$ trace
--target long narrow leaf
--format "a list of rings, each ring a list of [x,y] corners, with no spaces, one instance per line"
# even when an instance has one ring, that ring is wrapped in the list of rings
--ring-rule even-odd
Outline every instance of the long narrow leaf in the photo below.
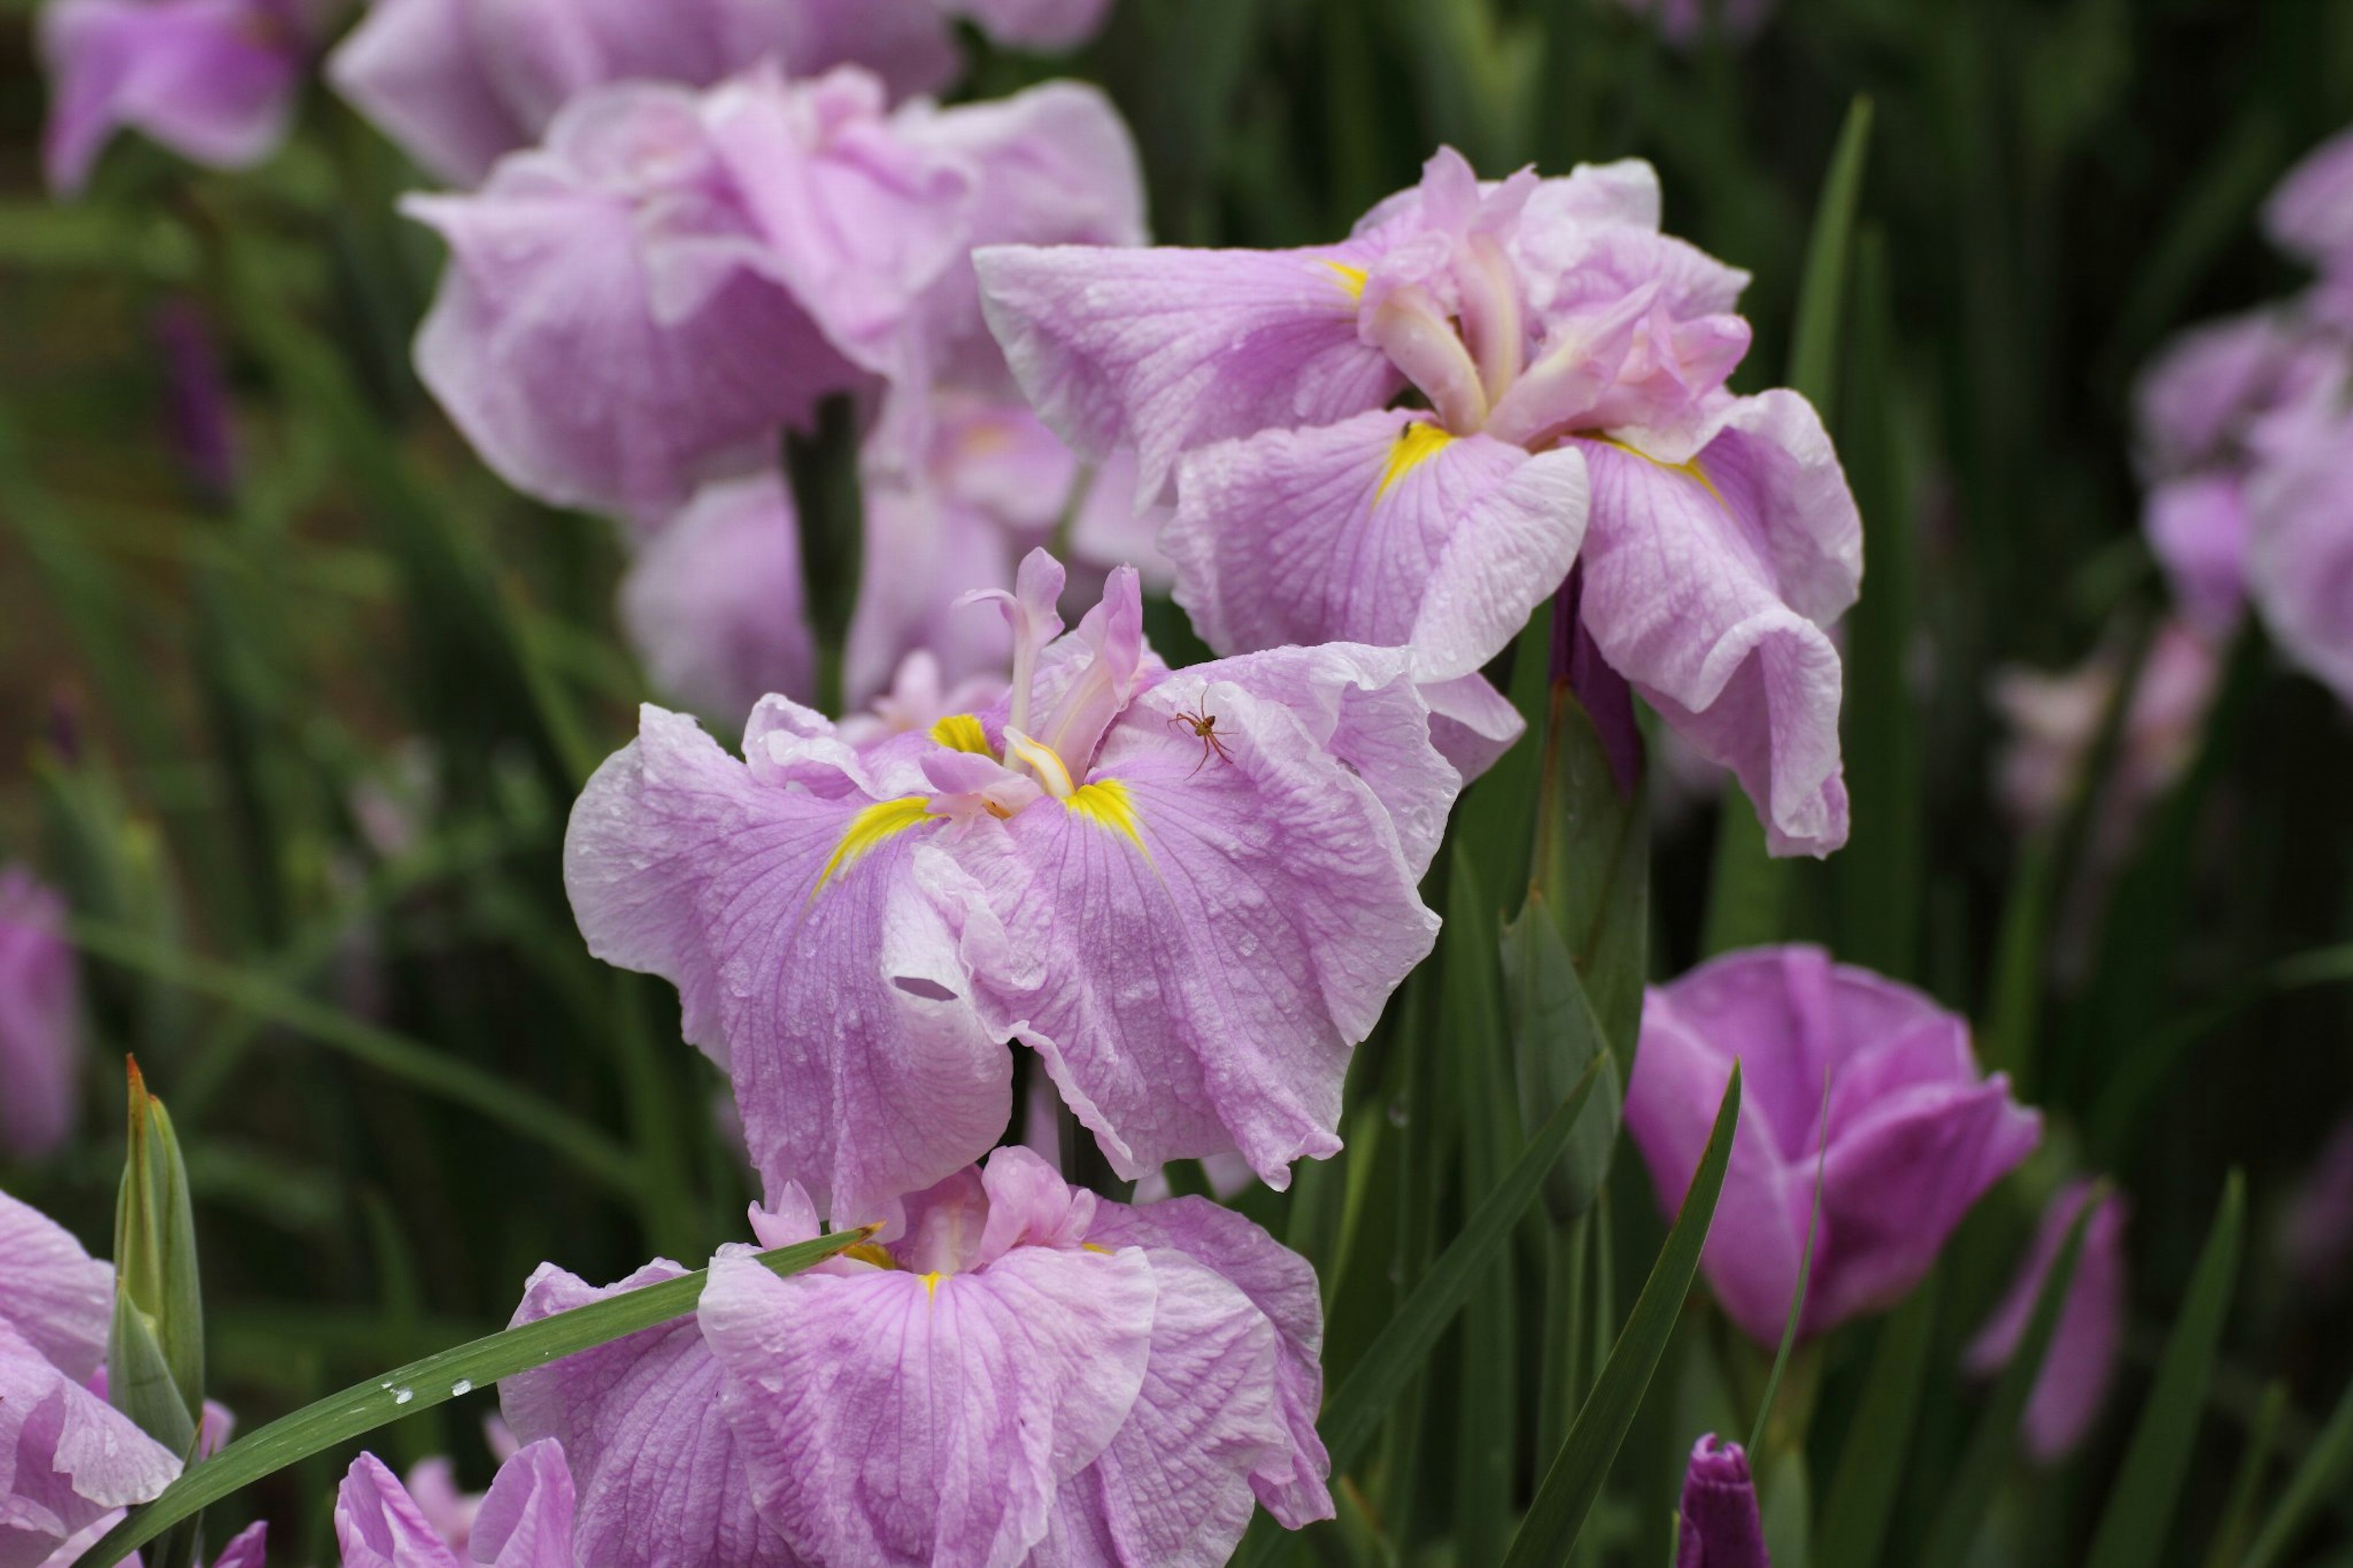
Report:
[[[2096,1189],[2077,1215],[2040,1292],[2026,1331],[1978,1417],[1970,1443],[1928,1531],[1917,1568],[1958,1568],[1968,1558],[2017,1445],[2021,1420],[2030,1394],[2040,1375],[2079,1263],[2088,1226],[2105,1200],[2105,1191]]]
[[[1741,1073],[1736,1063],[1726,1087],[1716,1121],[1672,1228],[1600,1375],[1534,1500],[1504,1559],[1504,1568],[1546,1568],[1562,1562],[1574,1546],[1675,1327],[1700,1261],[1729,1162],[1741,1100]]]
[[[1933,1273],[1883,1323],[1817,1532],[1816,1568],[1875,1568],[1899,1488],[1918,1415],[1919,1397],[1934,1339],[1936,1278]]]
[[[2288,1387],[2283,1380],[2269,1383],[2250,1427],[2243,1454],[2205,1559],[2206,1568],[2236,1568],[2253,1527],[2255,1501],[2270,1460],[2280,1422],[2288,1405]]]
[[[1817,1168],[1808,1227],[1796,1283],[1785,1321],[1784,1334],[1779,1342],[1746,1444],[1748,1453],[1758,1452],[1799,1331],[1809,1285],[1819,1227],[1827,1157],[1831,1076],[1826,1068],[1820,1116]]]
[[[2329,1421],[2271,1512],[2254,1543],[2241,1563],[2241,1568],[2270,1568],[2281,1561],[2321,1503],[2336,1496],[2353,1472],[2353,1384],[2348,1385]]]
[[[2143,1568],[2160,1560],[2211,1379],[2214,1358],[2236,1283],[2243,1219],[2243,1179],[2235,1170],[2230,1176],[2182,1310],[2164,1352],[2155,1384],[2105,1510],[2087,1562],[2088,1568]]]
[[[380,1377],[312,1404],[259,1430],[189,1470],[153,1502],[137,1510],[77,1561],[76,1568],[108,1568],[182,1520],[272,1473],[396,1420],[416,1415],[495,1382],[691,1313],[699,1302],[708,1271],[699,1271],[514,1327],[393,1370]],[[759,1260],[779,1276],[794,1275],[866,1238],[873,1227],[847,1231],[759,1255]]]
[[[1873,115],[1872,100],[1859,95],[1850,106],[1820,193],[1801,279],[1789,372],[1790,385],[1814,403],[1827,421],[1831,412],[1851,241],[1867,155]]]

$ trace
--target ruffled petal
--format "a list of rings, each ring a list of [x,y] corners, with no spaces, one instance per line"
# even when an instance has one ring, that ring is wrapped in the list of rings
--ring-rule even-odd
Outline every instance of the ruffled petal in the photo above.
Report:
[[[1836,728],[1843,678],[1838,653],[1821,629],[1854,601],[1862,570],[1860,517],[1818,416],[1796,394],[1775,392],[1737,403],[1693,463],[1670,467],[1608,441],[1583,440],[1594,495],[1583,557],[1587,576],[1581,614],[1601,653],[1702,755],[1732,769],[1756,803],[1775,854],[1825,854],[1845,842],[1848,815]]]
[[[779,1279],[754,1261],[723,1258],[714,1262],[699,1313],[705,1342],[729,1374],[720,1401],[745,1454],[758,1506],[800,1555],[823,1563],[925,1562],[936,1568],[1016,1568],[1044,1536],[1057,1491],[1101,1456],[1129,1416],[1145,1380],[1157,1292],[1154,1270],[1140,1249],[1112,1254],[1021,1247],[978,1272],[941,1276],[891,1270]]]
[[[1572,449],[1535,456],[1481,436],[1458,440],[1424,417],[1371,412],[1325,427],[1267,432],[1193,453],[1180,466],[1178,505],[1161,542],[1178,570],[1176,595],[1209,646],[1224,654],[1333,641],[1409,647],[1424,678],[1439,681],[1472,674],[1503,649],[1567,574],[1584,533],[1588,500],[1584,459]]]
[[[1430,735],[1433,746],[1461,777],[1465,787],[1486,773],[1526,731],[1526,721],[1513,702],[1482,676],[1473,674],[1448,681],[1423,682],[1419,689],[1430,710]]]
[[[70,1232],[29,1205],[0,1191],[0,1255],[9,1265],[0,1275],[0,1317],[72,1382],[86,1384],[98,1371],[104,1358],[113,1305],[114,1278],[111,1264],[91,1258]]]
[[[838,766],[839,742],[763,729],[745,742],[761,762],[759,773],[728,756],[690,720],[646,708],[639,740],[607,762],[590,781],[574,811],[565,847],[566,889],[591,951],[607,962],[667,978],[681,988],[685,1037],[730,1068],[750,1150],[771,1190],[795,1179],[847,1224],[872,1219],[891,1198],[934,1182],[986,1152],[1010,1114],[1010,1056],[976,1015],[954,945],[912,857],[943,824],[925,816],[923,795],[889,802],[852,792],[828,798],[785,783],[797,766]]]
[[[241,168],[261,161],[282,142],[290,121],[304,43],[275,10],[254,0],[59,0],[44,10],[40,21],[41,51],[55,92],[44,145],[46,173],[53,189],[69,195],[79,191],[106,141],[118,128],[137,128],[187,158],[216,167]]]
[[[765,1568],[787,1557],[781,1536],[755,1510],[745,1458],[719,1406],[723,1375],[691,1319],[681,1319],[570,1356],[501,1382],[500,1392],[505,1417],[518,1437],[540,1449],[554,1438],[581,1499],[573,1537],[583,1563],[630,1563],[641,1568]],[[548,1264],[534,1273],[512,1320],[520,1324],[678,1277],[684,1269],[659,1260],[610,1287],[597,1289]],[[476,1524],[476,1541],[487,1538],[495,1490]]]
[[[1404,383],[1384,354],[1359,341],[1356,323],[1364,266],[1377,251],[1367,242],[1282,252],[997,247],[975,253],[987,318],[1025,395],[1047,423],[1088,460],[1099,461],[1123,447],[1138,453],[1137,503],[1157,501],[1180,454],[1191,448],[1272,428],[1324,424],[1383,406]]]
[[[955,851],[973,885],[973,900],[954,916],[984,1016],[1037,1048],[1066,1100],[1125,1176],[1174,1158],[1239,1148],[1271,1184],[1287,1185],[1291,1161],[1336,1152],[1340,1085],[1348,1058],[1405,973],[1430,951],[1438,921],[1420,902],[1409,851],[1432,841],[1457,780],[1428,744],[1426,710],[1395,652],[1326,647],[1198,666],[1164,679],[1115,724],[1091,774],[1068,802],[1044,801],[1001,825],[983,823]],[[1344,731],[1392,795],[1342,761]],[[1215,719],[1214,742],[1194,737],[1179,713]]]

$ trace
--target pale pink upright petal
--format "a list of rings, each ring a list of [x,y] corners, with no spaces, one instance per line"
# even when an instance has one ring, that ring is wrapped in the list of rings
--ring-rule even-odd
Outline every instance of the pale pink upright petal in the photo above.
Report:
[[[1584,459],[1573,449],[1535,456],[1483,437],[1455,439],[1424,418],[1374,412],[1315,429],[1277,430],[1194,452],[1181,465],[1178,506],[1161,540],[1177,572],[1176,596],[1210,647],[1224,654],[1333,640],[1409,647],[1424,678],[1440,681],[1472,673],[1501,651],[1567,575],[1584,534],[1588,503]]]
[[[353,1461],[338,1490],[333,1517],[343,1568],[460,1568],[459,1560],[431,1526],[394,1474],[373,1453],[364,1453]]]
[[[1385,355],[1357,338],[1358,297],[1369,248],[1362,244],[1281,252],[999,247],[976,253],[987,317],[1024,393],[1046,422],[1091,461],[1126,446],[1138,453],[1138,503],[1155,501],[1184,450],[1270,428],[1321,424],[1380,407],[1403,385]]]
[[[772,691],[807,700],[814,696],[815,646],[805,611],[798,520],[782,475],[773,468],[748,478],[710,483],[645,545],[623,579],[620,605],[622,625],[658,689],[704,713],[733,718]]]
[[[782,1539],[754,1506],[751,1479],[733,1432],[719,1409],[723,1373],[707,1352],[693,1319],[683,1317],[502,1381],[500,1390],[503,1412],[515,1435],[529,1444],[514,1463],[553,1439],[559,1443],[580,1499],[573,1534],[582,1564],[630,1563],[641,1568],[768,1568],[787,1557]],[[521,1324],[675,1278],[686,1271],[659,1260],[609,1287],[596,1288],[550,1264],[533,1275],[512,1321]],[[488,1498],[476,1530],[487,1538],[494,1524]]]
[[[1844,843],[1848,822],[1837,726],[1843,677],[1838,653],[1822,629],[1854,601],[1861,575],[1861,519],[1817,415],[1797,395],[1778,391],[1739,402],[1690,465],[1672,467],[1608,441],[1582,440],[1594,495],[1584,551],[1583,618],[1602,654],[1703,756],[1733,769],[1756,804],[1775,854],[1825,854]]]
[[[591,951],[609,963],[664,976],[681,988],[685,1037],[730,1068],[751,1151],[772,1188],[795,1179],[846,1224],[871,1219],[890,1198],[935,1180],[986,1152],[1004,1128],[1010,1111],[1010,1056],[976,1015],[955,945],[911,858],[942,825],[923,816],[921,795],[897,805],[856,792],[827,798],[785,782],[801,769],[837,769],[849,754],[837,742],[757,726],[745,742],[760,769],[736,763],[687,719],[647,708],[638,741],[606,763],[574,810],[565,847],[566,888]]]
[[[266,1568],[267,1521],[257,1521],[230,1539],[213,1560],[212,1568]]]
[[[575,1486],[562,1445],[544,1438],[525,1447],[501,1467],[478,1512],[469,1550],[473,1561],[495,1568],[578,1568],[581,1563],[613,1560],[575,1552]]]
[[[718,1258],[699,1310],[703,1337],[729,1375],[720,1400],[742,1444],[758,1505],[801,1556],[821,1563],[923,1562],[939,1568],[1017,1568],[1045,1535],[1058,1490],[1100,1457],[1127,1419],[1145,1384],[1157,1290],[1145,1254],[1019,1247],[978,1272],[938,1276],[882,1269],[851,1277],[807,1274],[782,1280],[749,1259]]]
[[[43,152],[51,188],[69,195],[81,189],[103,145],[119,128],[135,128],[193,161],[228,169],[261,162],[284,140],[307,43],[268,0],[55,0],[40,16],[40,47],[54,96]]]

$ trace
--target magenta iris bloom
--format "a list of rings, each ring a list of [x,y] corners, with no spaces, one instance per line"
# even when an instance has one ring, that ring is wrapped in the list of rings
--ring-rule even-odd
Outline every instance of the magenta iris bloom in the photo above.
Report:
[[[153,1499],[180,1473],[181,1461],[114,1409],[90,1386],[99,1376],[114,1301],[112,1268],[90,1257],[68,1232],[29,1206],[0,1192],[0,1568],[36,1568],[72,1539],[85,1544],[106,1528],[118,1510]]]
[[[2089,1222],[2073,1279],[2022,1419],[2026,1448],[2037,1461],[2050,1465],[2073,1451],[2087,1435],[2113,1384],[2122,1347],[2127,1282],[2122,1243],[2128,1211],[2123,1198],[2111,1194]],[[2045,1207],[2033,1244],[2010,1291],[1967,1349],[1966,1365],[1979,1375],[1997,1373],[2014,1356],[2069,1229],[2093,1194],[2093,1184],[2078,1180],[2063,1188]]]
[[[52,103],[44,142],[45,173],[53,190],[69,195],[81,191],[102,148],[118,130],[136,129],[194,162],[231,170],[257,163],[275,151],[286,134],[309,44],[309,30],[297,0],[51,0],[39,18],[40,49],[52,88]]]
[[[579,1484],[581,1561],[734,1568],[787,1561],[826,1568],[910,1561],[956,1568],[1139,1563],[1208,1568],[1228,1559],[1257,1501],[1291,1528],[1331,1514],[1326,1457],[1312,1424],[1321,1398],[1321,1309],[1313,1270],[1245,1218],[1196,1198],[1131,1209],[1069,1186],[1037,1155],[1016,1146],[903,1201],[881,1240],[807,1272],[780,1279],[736,1247],[715,1259],[698,1317],[574,1356],[501,1384],[508,1415],[521,1436],[561,1437]],[[609,1295],[549,1266],[536,1274],[516,1318],[524,1321]],[[754,1211],[761,1244],[780,1247],[818,1234],[815,1210],[790,1188],[774,1215]],[[676,1265],[655,1264],[615,1289],[676,1276]]]
[[[860,749],[820,715],[777,697],[754,711],[738,763],[687,720],[648,707],[638,741],[598,770],[575,810],[565,848],[566,887],[592,952],[681,986],[686,1037],[730,1069],[751,1151],[772,1191],[797,1180],[846,1224],[871,1220],[893,1196],[942,1179],[995,1143],[1010,1116],[1010,1037],[1033,1047],[1071,1109],[1130,1178],[1170,1159],[1238,1149],[1277,1187],[1295,1158],[1335,1152],[1342,1075],[1392,990],[1432,946],[1437,921],[1417,893],[1461,781],[1429,742],[1429,715],[1402,652],[1340,645],[1277,650],[1169,672],[1144,650],[1138,576],[1122,568],[1074,635],[1056,639],[1061,568],[1039,551],[1000,600],[1015,634],[1012,689],[1003,704]]]
[[[56,1151],[71,1135],[80,1101],[82,1054],[77,957],[65,937],[66,908],[63,898],[20,866],[0,868],[0,1155],[20,1160],[36,1160]]]
[[[1699,1440],[1691,1454],[1681,1498],[1675,1568],[1769,1568],[1756,1489],[1746,1454],[1738,1443],[1722,1441],[1712,1433]]]
[[[459,1568],[467,1562],[500,1568],[580,1568],[617,1559],[576,1554],[574,1547],[575,1491],[563,1447],[551,1440],[527,1446],[505,1462],[471,1518],[463,1558],[438,1532],[417,1501],[377,1458],[364,1453],[353,1464],[338,1491],[334,1517],[343,1568]]]
[[[1833,964],[1819,948],[1794,946],[1730,953],[1648,993],[1624,1120],[1670,1214],[1691,1183],[1735,1060],[1744,1067],[1743,1112],[1702,1268],[1726,1314],[1761,1345],[1779,1342],[1796,1285],[1820,1170],[1820,1215],[1799,1332],[1808,1338],[1900,1300],[1930,1268],[1947,1237],[1979,1196],[2037,1146],[2041,1117],[2012,1100],[2005,1074],[1982,1077],[1971,1052],[1968,1024],[1918,992],[1860,969]]]
[[[1581,559],[1584,622],[1602,655],[1700,752],[1739,775],[1779,853],[1825,853],[1843,841],[1848,818],[1836,730],[1842,671],[1825,628],[1854,600],[1861,571],[1860,519],[1819,417],[1792,392],[1738,397],[1725,387],[1750,337],[1735,308],[1746,276],[1658,231],[1660,191],[1647,164],[1623,163],[1485,185],[1448,149],[1430,160],[1420,186],[1383,202],[1342,243],[1284,252],[997,247],[977,255],[992,325],[1039,414],[1085,457],[1135,448],[1142,501],[1175,495],[1162,545],[1177,569],[1176,595],[1212,647],[1225,653],[1335,638],[1408,647],[1434,689],[1471,682]]]

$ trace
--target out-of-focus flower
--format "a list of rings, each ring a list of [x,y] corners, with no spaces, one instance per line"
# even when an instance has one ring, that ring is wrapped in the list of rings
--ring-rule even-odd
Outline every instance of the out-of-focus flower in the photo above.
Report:
[[[1819,948],[1792,946],[1729,953],[1647,994],[1638,1053],[1625,1103],[1625,1122],[1670,1213],[1680,1203],[1696,1168],[1735,1060],[1744,1068],[1743,1112],[1702,1267],[1726,1314],[1761,1345],[1778,1343],[1794,1294],[1820,1173],[1820,1215],[1799,1331],[1807,1338],[1900,1300],[1928,1270],[1952,1230],[1978,1198],[2037,1145],[2041,1118],[2012,1100],[2006,1075],[1980,1076],[1966,1023],[1918,992],[1859,968],[1833,964]]]
[[[2321,1155],[2298,1189],[2289,1207],[2281,1238],[2288,1268],[2300,1282],[2316,1290],[2332,1291],[2343,1286],[2353,1270],[2353,1118],[2347,1119],[2331,1136]]]
[[[329,59],[328,76],[339,91],[428,171],[457,185],[477,184],[501,156],[538,142],[567,103],[598,87],[628,80],[705,88],[767,61],[806,79],[850,64],[872,72],[895,98],[939,91],[959,76],[963,61],[948,20],[966,15],[998,40],[1019,47],[1057,50],[1080,44],[1098,27],[1110,0],[668,0],[658,7],[632,0],[376,0],[369,15]]]
[[[2117,1364],[2123,1334],[2127,1282],[2121,1242],[2127,1215],[2123,1198],[2110,1194],[2089,1222],[2073,1279],[2024,1414],[2023,1430],[2027,1450],[2044,1465],[2063,1458],[2082,1442],[2104,1404]],[[2045,1281],[2071,1227],[2094,1192],[2093,1183],[2077,1180],[2061,1190],[2046,1207],[2031,1251],[2007,1296],[1967,1349],[1966,1364],[1980,1376],[1997,1373],[2015,1354]]]
[[[2109,642],[2073,672],[2053,676],[2009,666],[1996,674],[1991,699],[2011,731],[1998,763],[1997,792],[2011,818],[2028,828],[2046,826],[2058,817],[2081,786],[2083,773],[2116,694],[2123,660],[2119,647]],[[2193,756],[2218,685],[2221,663],[2211,643],[2179,621],[2168,621],[2149,646],[2126,714],[2107,795],[2094,807],[2094,834],[2103,851],[2120,851],[2128,845],[2143,811],[2174,784]]]
[[[1210,1568],[1231,1553],[1256,1500],[1288,1527],[1331,1516],[1326,1457],[1313,1426],[1321,1395],[1321,1310],[1312,1269],[1245,1218],[1198,1199],[1131,1209],[1069,1186],[1029,1149],[1008,1148],[899,1204],[880,1241],[785,1279],[734,1246],[715,1259],[696,1321],[663,1326],[506,1381],[501,1392],[518,1434],[561,1437],[583,1496],[581,1560],[739,1566],[794,1560],[826,1568],[904,1561],[962,1568],[1021,1562]],[[523,1322],[682,1272],[659,1262],[603,1290],[547,1265],[535,1274],[516,1318]],[[815,1209],[788,1186],[773,1212],[753,1211],[761,1245],[783,1247],[818,1235]]]
[[[842,739],[855,746],[867,746],[901,734],[930,731],[935,724],[955,715],[982,711],[1005,699],[1008,684],[1002,673],[977,675],[950,686],[936,657],[927,649],[918,649],[901,662],[888,691],[875,699],[869,711],[842,720],[837,730]]]
[[[162,353],[168,393],[168,430],[174,450],[194,487],[209,500],[221,500],[232,495],[237,484],[238,458],[231,402],[217,348],[202,310],[190,300],[175,299],[156,311],[153,331]]]
[[[1750,338],[1735,308],[1746,276],[1658,231],[1659,189],[1649,166],[1630,163],[1482,185],[1458,154],[1441,150],[1419,185],[1381,203],[1340,244],[1282,252],[997,247],[977,254],[989,320],[1032,403],[1082,456],[1137,451],[1140,503],[1176,494],[1161,542],[1177,569],[1176,594],[1212,647],[1228,652],[1338,638],[1408,647],[1426,681],[1471,680],[1582,558],[1584,624],[1605,659],[1702,753],[1732,768],[1757,804],[1777,853],[1826,853],[1844,841],[1848,816],[1836,734],[1841,666],[1824,630],[1854,599],[1861,569],[1860,518],[1818,416],[1793,392],[1736,397],[1725,385]],[[1409,386],[1429,400],[1428,413],[1388,406]]]
[[[1122,568],[1073,636],[1056,639],[1062,569],[1039,551],[1000,600],[1014,631],[1012,687],[1004,703],[859,749],[826,719],[779,697],[753,712],[738,763],[686,719],[647,707],[638,740],[600,768],[575,809],[565,848],[566,889],[593,952],[681,986],[685,1036],[731,1070],[752,1151],[771,1191],[798,1180],[846,1224],[871,1220],[892,1196],[941,1179],[994,1144],[1010,1114],[1010,1036],[1029,1045],[1119,1172],[1131,1178],[1165,1161],[1239,1148],[1273,1185],[1286,1184],[1292,1160],[1336,1152],[1341,1076],[1390,992],[1431,948],[1437,921],[1417,893],[1461,781],[1428,742],[1429,717],[1402,651],[1338,645],[1276,650],[1169,672],[1144,649],[1137,574]]]
[[[1728,42],[1745,42],[1760,30],[1775,7],[1775,0],[1618,0],[1627,12],[1647,18],[1664,40],[1678,47],[1690,47],[1704,41],[1712,30],[1720,33]]]
[[[220,168],[248,167],[269,156],[285,137],[312,31],[301,0],[51,0],[40,16],[38,42],[53,95],[42,151],[51,189],[69,195],[82,190],[102,148],[118,130],[134,128],[192,161]]]
[[[472,1531],[487,1494],[465,1493],[458,1481],[455,1463],[447,1456],[431,1456],[412,1466],[406,1478],[406,1488],[418,1512],[459,1557],[467,1558]],[[485,1417],[483,1427],[486,1447],[501,1468],[522,1447],[500,1415]]]
[[[1769,1568],[1757,1493],[1745,1451],[1737,1443],[1723,1441],[1711,1433],[1698,1441],[1690,1457],[1680,1503],[1676,1568]]]
[[[2292,169],[2266,203],[2263,216],[2266,232],[2282,251],[2311,264],[2321,275],[2324,300],[2337,306],[2353,304],[2353,130],[2348,129],[2321,145]]]
[[[575,1489],[562,1446],[543,1440],[524,1447],[505,1461],[471,1519],[465,1545],[459,1549],[447,1542],[396,1477],[373,1454],[364,1453],[353,1462],[338,1491],[334,1518],[343,1568],[460,1568],[463,1563],[499,1568],[577,1568],[615,1559],[575,1553]],[[635,1559],[688,1563],[693,1558]]]
[[[118,1510],[157,1496],[179,1474],[182,1462],[94,1392],[113,1309],[113,1270],[88,1255],[69,1233],[29,1206],[0,1192],[0,1566],[33,1568],[81,1532],[97,1533]]]
[[[620,601],[622,624],[657,688],[702,712],[743,713],[771,691],[806,699],[814,692],[815,644],[806,616],[798,521],[790,492],[777,469],[706,484],[684,510],[651,536],[624,578]]]
[[[2330,688],[2343,703],[2353,708],[2353,405],[2289,453],[2259,469],[2247,489],[2250,528],[2249,578],[2270,634],[2287,658]]]
[[[71,1135],[80,1101],[82,1054],[77,959],[65,936],[67,910],[62,897],[19,865],[0,868],[0,1155],[26,1161],[50,1154]]]
[[[478,184],[501,156],[538,142],[567,104],[597,87],[628,80],[706,87],[769,60],[810,78],[848,63],[869,68],[897,96],[938,90],[955,76],[959,61],[933,0],[670,0],[659,6],[617,0],[377,0],[369,15],[329,60],[328,75],[339,91],[431,172],[461,186]]]

